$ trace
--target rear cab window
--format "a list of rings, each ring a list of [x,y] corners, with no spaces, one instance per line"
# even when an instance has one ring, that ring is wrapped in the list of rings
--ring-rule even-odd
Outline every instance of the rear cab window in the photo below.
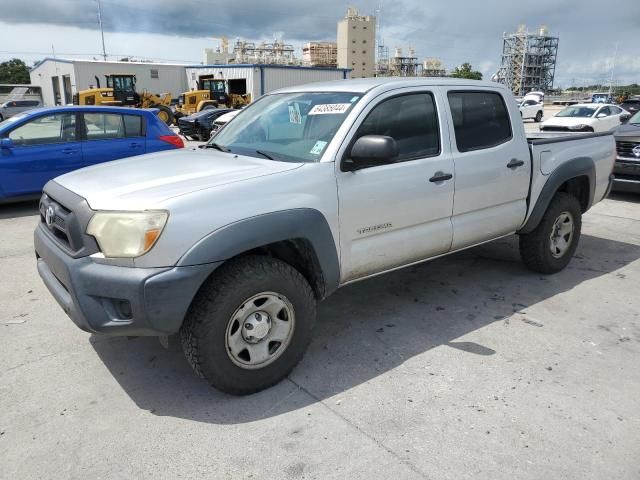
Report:
[[[497,92],[487,91],[451,91],[447,94],[453,120],[456,145],[459,152],[464,152],[494,147],[510,141],[513,137],[509,114],[502,95]]]

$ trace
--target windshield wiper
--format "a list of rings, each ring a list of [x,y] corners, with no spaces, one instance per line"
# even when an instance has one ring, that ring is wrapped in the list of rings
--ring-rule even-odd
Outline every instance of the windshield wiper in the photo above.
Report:
[[[256,153],[261,155],[270,160],[274,160],[274,158],[270,155],[264,152],[259,150],[255,150]]]
[[[205,148],[213,148],[223,152],[228,153],[230,152],[230,149],[227,148],[220,145],[215,142],[210,142],[212,143],[207,143],[205,146]]]

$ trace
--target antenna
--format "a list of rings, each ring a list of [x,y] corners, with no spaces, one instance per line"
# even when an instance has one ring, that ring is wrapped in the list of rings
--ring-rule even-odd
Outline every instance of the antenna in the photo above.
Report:
[[[103,56],[103,60],[106,61],[107,60],[107,56],[105,46],[104,34],[103,27],[101,9],[101,5],[100,0],[97,0],[98,8],[98,20],[101,33],[102,45]]]

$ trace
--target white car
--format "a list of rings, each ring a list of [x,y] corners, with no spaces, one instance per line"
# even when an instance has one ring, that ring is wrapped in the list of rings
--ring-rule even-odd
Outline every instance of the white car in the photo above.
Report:
[[[523,120],[528,119],[532,119],[536,122],[541,122],[544,115],[544,105],[543,101],[544,95],[542,92],[531,92],[524,97],[519,103],[518,106]]]
[[[617,106],[610,104],[583,103],[570,106],[564,109],[551,118],[543,122],[540,127],[540,131],[554,131],[601,132],[605,132],[613,130],[630,117],[629,113]]]
[[[238,114],[239,114],[241,110],[233,110],[222,115],[215,120],[213,124],[211,132],[210,137],[213,137],[220,128],[226,124],[231,120]]]

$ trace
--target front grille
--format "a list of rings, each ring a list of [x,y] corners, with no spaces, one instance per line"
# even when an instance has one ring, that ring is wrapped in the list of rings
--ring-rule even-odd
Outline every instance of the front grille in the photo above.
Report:
[[[544,131],[554,131],[563,132],[570,131],[567,127],[553,126],[544,126],[546,127],[541,127],[541,130]]]
[[[40,220],[43,225],[55,240],[70,253],[77,253],[83,246],[83,237],[82,232],[73,212],[54,198],[44,194],[41,199],[39,207],[40,215]]]
[[[633,148],[640,146],[640,142],[631,142],[617,141],[616,144],[617,153],[620,157],[624,157],[634,159],[640,159],[640,157],[636,156],[633,152]]]

